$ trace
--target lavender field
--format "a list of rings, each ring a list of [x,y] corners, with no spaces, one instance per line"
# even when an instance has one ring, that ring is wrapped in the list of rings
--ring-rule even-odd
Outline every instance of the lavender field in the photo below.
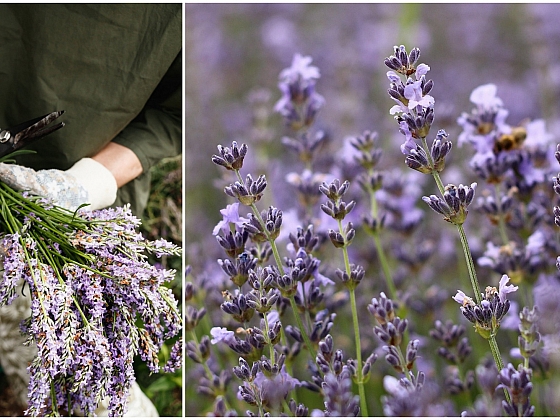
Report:
[[[189,416],[560,416],[560,168],[560,51],[559,4],[186,4],[186,112],[185,193],[186,315],[185,414]]]

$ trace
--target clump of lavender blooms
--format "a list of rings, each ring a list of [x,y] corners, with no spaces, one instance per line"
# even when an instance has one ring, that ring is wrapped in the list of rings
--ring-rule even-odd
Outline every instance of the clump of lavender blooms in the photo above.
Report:
[[[368,131],[349,140],[355,151],[354,162],[341,169],[335,164],[317,173],[319,150],[325,137],[313,131],[318,112],[325,102],[314,90],[320,74],[310,57],[297,56],[280,77],[281,98],[276,107],[293,136],[282,140],[306,167],[301,174],[291,172],[285,181],[296,189],[301,207],[296,225],[294,215],[269,204],[262,211],[256,206],[271,201],[264,195],[270,181],[263,176],[240,175],[244,160],[253,159],[246,144],[220,147],[212,160],[238,179],[223,190],[237,202],[226,207],[213,233],[226,257],[217,261],[232,290],[221,290],[220,310],[210,312],[212,320],[203,325],[205,311],[192,309],[188,353],[198,366],[192,377],[202,379],[205,394],[215,399],[213,416],[245,411],[246,415],[367,415],[372,408],[386,415],[462,415],[534,414],[528,395],[544,380],[532,371],[540,356],[536,312],[528,311],[532,285],[547,268],[547,254],[555,252],[550,224],[554,222],[546,210],[549,195],[544,188],[550,169],[548,140],[537,142],[538,124],[506,129],[506,111],[492,89],[485,88],[472,95],[478,110],[464,120],[467,133],[458,143],[486,143],[493,157],[471,167],[481,181],[446,185],[440,180],[454,143],[446,131],[439,130],[429,146],[427,139],[435,122],[433,82],[426,77],[430,67],[419,63],[420,51],[399,46],[387,60],[390,97],[397,103],[391,110],[405,139],[400,149],[412,176],[380,170],[381,153],[376,132]],[[455,258],[452,241],[440,242],[415,204],[424,192],[423,201],[458,231],[472,293],[457,292],[453,299],[462,306],[449,318],[451,289],[464,289],[462,265],[447,283],[443,278]],[[480,209],[493,226],[482,239],[490,244],[486,252],[470,248],[463,225]],[[501,275],[481,293],[476,270],[492,269]],[[378,323],[369,333],[360,333],[361,311],[367,307]],[[346,172],[355,176],[367,199],[365,206],[354,196],[350,182],[341,177]],[[362,362],[363,353],[378,341],[387,363],[374,365],[376,352]],[[379,235],[386,226],[393,230],[395,246],[385,254]],[[213,373],[226,364],[238,381],[230,387]],[[519,324],[518,349],[513,349],[504,330]],[[300,391],[300,387],[320,394],[324,407],[318,408]],[[338,269],[336,256],[328,258],[323,243],[330,241],[345,266]],[[440,194],[425,192],[424,174],[432,176]],[[432,330],[409,313],[410,309],[437,322]],[[375,251],[360,238],[360,226],[374,238]],[[524,366],[511,370],[507,355],[524,358]],[[356,359],[345,359],[346,347],[356,352]],[[194,329],[211,334],[198,340]],[[522,300],[525,307],[516,321],[518,305]],[[378,292],[380,297],[367,304],[368,296]],[[240,215],[243,206],[251,208],[244,218]],[[431,268],[428,258],[440,254]],[[323,218],[315,217],[317,208],[324,212]],[[503,239],[508,238],[496,247],[495,237]],[[199,294],[216,294],[208,288]],[[553,214],[560,221],[560,209]],[[481,346],[480,336],[489,342]],[[281,255],[284,243],[288,254]],[[420,287],[429,280],[430,288]]]
[[[69,415],[77,411],[87,414],[93,413],[102,399],[109,398],[109,415],[120,416],[125,413],[130,386],[135,379],[132,363],[136,354],[144,361],[152,372],[173,371],[181,366],[182,340],[177,341],[167,362],[161,367],[158,354],[165,340],[178,336],[181,332],[182,321],[177,302],[166,283],[174,279],[175,271],[158,268],[148,262],[147,256],[181,255],[180,248],[165,240],[148,241],[137,231],[141,221],[133,215],[128,207],[73,213],[50,204],[46,200],[17,192],[2,183],[0,190],[3,217],[0,228],[3,233],[4,274],[0,282],[0,304],[9,305],[18,294],[18,281],[23,283],[20,293],[31,295],[31,316],[22,321],[22,332],[27,338],[26,344],[37,346],[38,353],[27,369],[30,375],[28,416],[59,415],[62,410]]]

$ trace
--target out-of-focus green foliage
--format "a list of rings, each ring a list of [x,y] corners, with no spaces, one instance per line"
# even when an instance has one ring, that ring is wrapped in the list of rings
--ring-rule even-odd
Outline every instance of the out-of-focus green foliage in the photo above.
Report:
[[[152,183],[148,204],[142,219],[142,233],[148,238],[153,240],[162,238],[181,246],[182,239],[182,155],[163,160],[151,169]],[[182,368],[172,373],[160,373],[156,375],[151,375],[145,364],[140,362],[139,357],[135,362],[135,369],[138,383],[142,389],[155,406],[160,416],[165,417],[180,417],[182,413]],[[169,285],[179,303],[179,310],[182,311],[182,257],[163,257],[160,262],[165,269],[176,269],[175,280]],[[159,356],[161,366],[166,363],[175,340],[171,340],[163,346]]]

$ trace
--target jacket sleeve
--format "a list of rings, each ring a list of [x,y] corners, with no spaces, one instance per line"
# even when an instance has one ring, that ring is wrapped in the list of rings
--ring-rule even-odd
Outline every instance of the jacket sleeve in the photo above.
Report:
[[[143,172],[140,176],[119,188],[114,206],[121,206],[129,202],[134,214],[141,217],[148,201],[150,189],[150,168],[162,159],[177,156],[182,153],[182,66],[181,51],[176,58],[138,116],[129,123],[113,140],[115,142],[131,149],[138,156],[143,168]]]
[[[138,116],[113,139],[113,141],[131,149],[138,157],[145,173],[154,165],[164,158],[177,156],[182,153],[182,64],[181,51],[176,58]]]

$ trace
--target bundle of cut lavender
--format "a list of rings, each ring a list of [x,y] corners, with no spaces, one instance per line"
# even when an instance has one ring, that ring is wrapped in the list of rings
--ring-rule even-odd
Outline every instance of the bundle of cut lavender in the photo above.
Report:
[[[109,416],[122,416],[126,411],[128,391],[135,377],[132,365],[134,356],[139,355],[152,372],[164,371],[171,372],[181,366],[182,339],[176,341],[168,361],[161,368],[158,354],[164,341],[179,336],[182,326],[182,319],[178,310],[178,302],[165,284],[174,278],[175,271],[158,268],[148,262],[147,254],[153,254],[158,258],[164,255],[180,255],[181,249],[166,240],[147,241],[138,231],[140,220],[132,215],[129,207],[89,211],[82,209],[73,212],[49,203],[46,199],[19,192],[0,181],[0,248],[4,256],[4,272],[0,279],[0,306],[8,305],[20,294],[31,296],[31,316],[21,322],[22,332],[27,336],[26,345],[36,345],[38,352],[28,369],[30,375],[28,415],[36,416],[81,413],[92,414],[102,399],[109,398]]]

